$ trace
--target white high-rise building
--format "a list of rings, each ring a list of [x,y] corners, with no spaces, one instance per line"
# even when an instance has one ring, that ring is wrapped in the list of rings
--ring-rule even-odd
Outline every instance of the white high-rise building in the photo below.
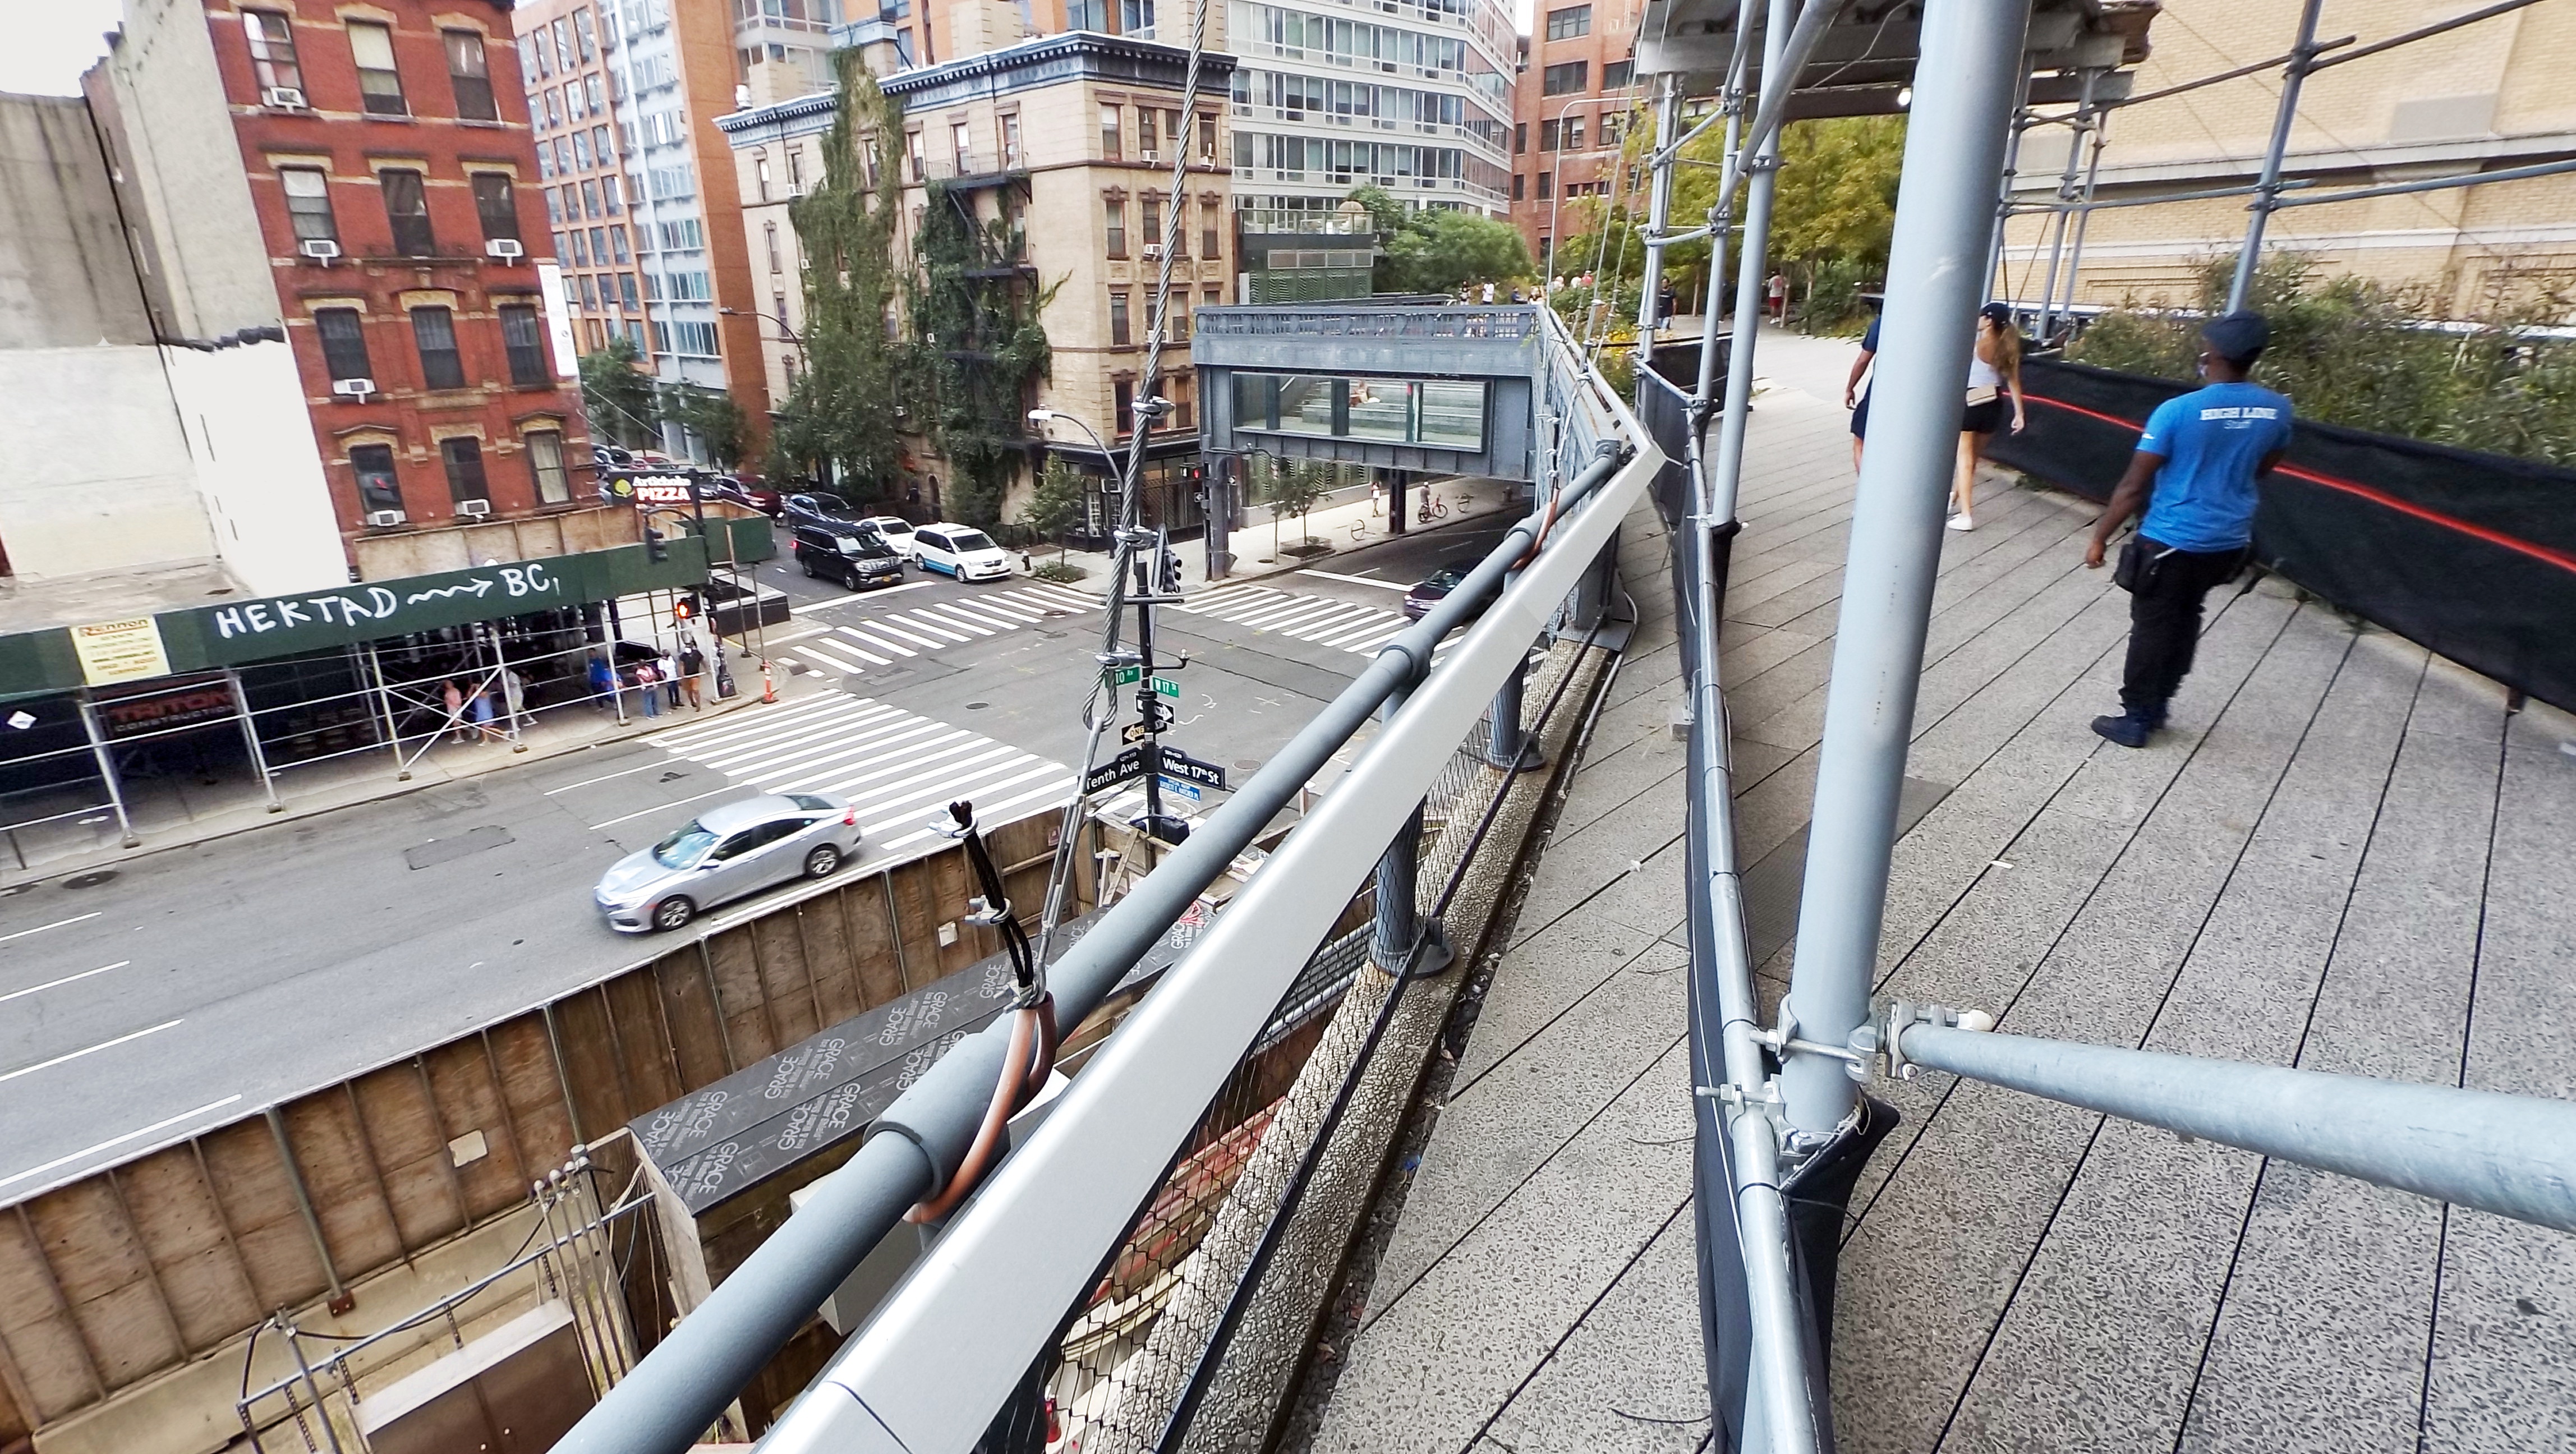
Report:
[[[1236,199],[1247,232],[1321,231],[1352,188],[1376,184],[1411,206],[1460,207],[1498,216],[1508,211],[1509,157],[1517,33],[1510,10],[1494,0],[1232,0],[1226,45],[1239,59],[1232,87]]]

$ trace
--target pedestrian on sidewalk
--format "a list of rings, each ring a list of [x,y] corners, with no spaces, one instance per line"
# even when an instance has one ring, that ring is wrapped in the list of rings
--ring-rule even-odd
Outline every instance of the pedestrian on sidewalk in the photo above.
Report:
[[[658,678],[663,683],[667,703],[675,712],[681,704],[681,691],[676,663],[671,648],[665,644],[655,665]]]
[[[1789,289],[1789,281],[1784,272],[1775,271],[1767,280],[1767,295],[1774,322],[1785,325],[1786,312]]]
[[[594,653],[589,658],[587,671],[590,694],[595,705],[614,714],[617,709],[617,698],[619,690],[617,675],[605,656]]]
[[[2122,548],[2113,580],[2132,593],[2131,622],[2121,693],[2122,713],[2093,718],[2092,731],[2123,747],[2141,748],[2167,721],[2171,699],[2192,666],[2206,593],[2236,576],[2249,557],[2258,478],[2277,466],[2293,434],[2291,400],[2247,379],[2269,341],[2268,321],[2258,313],[2239,310],[2205,324],[2197,366],[2208,385],[2164,402],[2152,412],[2125,473],[2094,524],[2084,559],[2088,569],[2102,566],[2110,536],[2144,505],[2138,531]]]
[[[1973,501],[1976,473],[1989,438],[2002,424],[2005,393],[2009,393],[2012,432],[2019,435],[2027,425],[2021,374],[2022,339],[2009,304],[1994,301],[1982,307],[1975,327],[1975,340],[1969,367],[1950,503],[1954,511],[1945,528],[1961,532],[1974,531]]]
[[[1382,480],[1372,476],[1369,487],[1372,517],[1383,516],[1385,512],[1385,487]]]
[[[515,666],[505,666],[501,682],[508,734],[515,739],[524,725],[533,725],[533,717],[526,705],[527,682]]]
[[[1870,372],[1879,344],[1880,318],[1873,317],[1864,333],[1858,355],[1853,362],[1846,384],[1844,407],[1851,412],[1852,457],[1855,474],[1859,471],[1863,457],[1869,398],[1863,386],[1864,375]]]
[[[494,710],[489,687],[478,682],[467,702],[467,711],[478,741],[495,742],[502,740],[502,735],[493,724]]]
[[[639,661],[634,669],[635,682],[640,691],[643,713],[647,718],[658,717],[661,713],[661,701],[659,673],[653,660]]]
[[[701,680],[706,664],[705,658],[695,639],[683,638],[678,657],[678,664],[681,675],[680,682],[686,696],[689,707],[694,711],[704,710],[701,695]]]
[[[450,732],[450,741],[460,743],[466,740],[464,721],[464,696],[456,680],[451,677],[442,681],[442,698],[445,711],[445,722]]]

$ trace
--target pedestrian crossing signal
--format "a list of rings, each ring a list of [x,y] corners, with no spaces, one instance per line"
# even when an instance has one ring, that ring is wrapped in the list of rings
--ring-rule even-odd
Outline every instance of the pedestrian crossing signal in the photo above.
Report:
[[[675,602],[672,611],[672,618],[675,624],[684,624],[693,619],[696,613],[696,604],[693,597],[684,596]]]

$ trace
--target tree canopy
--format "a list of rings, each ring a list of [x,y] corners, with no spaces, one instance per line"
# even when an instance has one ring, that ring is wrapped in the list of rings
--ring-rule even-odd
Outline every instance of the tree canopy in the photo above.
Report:
[[[1375,265],[1374,285],[1378,291],[1402,293],[1450,293],[1465,285],[1485,282],[1504,283],[1534,275],[1535,269],[1519,232],[1507,222],[1463,210],[1429,207],[1408,209],[1382,189],[1372,186],[1355,189],[1349,196],[1369,209],[1382,253]]]
[[[585,411],[594,440],[629,447],[649,447],[657,441],[655,426],[660,416],[655,381],[642,369],[643,357],[630,339],[621,336],[611,339],[606,347],[580,356],[578,365]]]

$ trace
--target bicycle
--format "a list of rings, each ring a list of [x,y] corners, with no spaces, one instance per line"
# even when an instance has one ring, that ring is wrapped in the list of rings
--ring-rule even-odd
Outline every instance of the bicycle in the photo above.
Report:
[[[1473,498],[1470,492],[1462,490],[1458,496],[1457,511],[1462,515],[1470,512],[1473,506]]]
[[[1349,522],[1348,529],[1353,544],[1357,544],[1366,539],[1367,533],[1367,525],[1365,520],[1355,520]]]
[[[1445,519],[1450,512],[1446,504],[1436,496],[1425,496],[1417,515],[1418,523],[1428,524],[1436,519]]]

